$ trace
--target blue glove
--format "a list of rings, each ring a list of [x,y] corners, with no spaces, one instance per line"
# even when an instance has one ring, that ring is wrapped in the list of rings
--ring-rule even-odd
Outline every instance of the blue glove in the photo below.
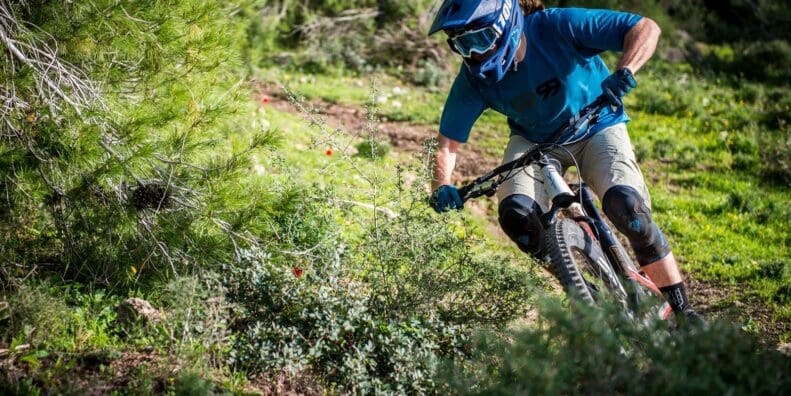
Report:
[[[455,209],[459,210],[463,208],[463,203],[456,187],[451,185],[442,185],[433,192],[430,199],[431,206],[439,213],[447,211],[450,209]]]
[[[637,83],[631,71],[627,68],[622,68],[612,74],[602,81],[601,86],[603,93],[607,98],[609,102],[612,106],[619,107],[623,105],[622,99],[631,89],[636,87]]]

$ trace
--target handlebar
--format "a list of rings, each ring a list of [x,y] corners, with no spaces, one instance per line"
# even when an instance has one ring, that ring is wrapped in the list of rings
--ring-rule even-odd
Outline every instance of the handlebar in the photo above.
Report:
[[[502,177],[494,179],[503,172],[527,166],[540,159],[546,150],[565,144],[580,131],[588,128],[597,122],[599,113],[609,102],[604,95],[600,95],[591,103],[583,108],[571,119],[556,129],[546,142],[538,144],[533,148],[518,158],[501,165],[461,187],[458,191],[463,202],[485,195],[492,196],[500,184],[506,180]]]

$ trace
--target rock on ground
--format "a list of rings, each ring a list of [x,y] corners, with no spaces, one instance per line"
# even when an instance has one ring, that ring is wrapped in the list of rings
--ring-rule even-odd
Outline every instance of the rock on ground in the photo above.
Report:
[[[163,318],[161,312],[154,308],[148,301],[138,298],[130,298],[120,303],[116,308],[117,322],[123,326],[128,326],[136,323],[151,324],[159,323]]]

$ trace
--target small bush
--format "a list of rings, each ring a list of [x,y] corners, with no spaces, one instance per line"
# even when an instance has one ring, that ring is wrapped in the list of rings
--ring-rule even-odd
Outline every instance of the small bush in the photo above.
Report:
[[[243,309],[236,324],[237,336],[231,356],[233,364],[249,373],[278,372],[284,368],[293,374],[307,369],[320,375],[328,388],[345,393],[367,394],[374,393],[429,393],[435,386],[432,377],[441,355],[455,355],[465,340],[464,326],[453,326],[431,317],[400,317],[377,314],[369,308],[369,292],[363,285],[351,283],[339,260],[329,260],[309,269],[298,269],[275,263],[268,254],[249,250],[238,265],[233,266],[227,279],[230,299]]]
[[[435,61],[429,60],[420,60],[418,63],[417,70],[410,74],[409,80],[418,85],[424,86],[435,89],[443,83],[448,78],[449,74],[445,68],[439,65]]]
[[[425,211],[432,211],[426,206],[402,211],[396,219],[379,219],[375,229],[370,229],[355,253],[354,261],[364,269],[362,280],[371,285],[372,303],[378,312],[393,312],[402,315],[413,313],[424,315],[436,315],[446,322],[469,325],[501,326],[522,315],[527,311],[537,284],[535,276],[528,271],[537,267],[518,268],[514,264],[519,258],[505,254],[484,254],[473,250],[479,244],[468,225],[447,219],[450,215],[435,220]],[[524,262],[529,263],[529,259],[524,256]]]
[[[775,292],[773,296],[773,301],[778,304],[785,305],[791,303],[791,284],[786,283],[786,284],[780,286]]]
[[[358,155],[364,158],[373,159],[380,159],[384,157],[391,151],[392,147],[389,143],[385,141],[371,140],[367,140],[359,143],[355,146],[358,152]]]
[[[616,309],[592,310],[585,306],[571,310],[554,303],[543,305],[541,319],[532,327],[503,338],[490,335],[478,341],[479,349],[471,364],[451,366],[448,383],[456,394],[707,394],[737,394],[764,395],[787,394],[791,389],[791,381],[786,374],[791,370],[791,358],[774,351],[762,351],[755,339],[730,325],[714,322],[703,325],[687,325],[677,330],[669,330],[664,322],[644,326],[621,316]]]
[[[410,1],[397,0],[363,1],[351,1],[345,0],[328,2],[311,1],[305,6],[297,6],[286,0],[277,0],[256,8],[245,9],[247,13],[257,14],[248,32],[248,56],[253,63],[264,66],[270,63],[273,54],[284,48],[294,50],[300,53],[295,59],[296,66],[312,72],[327,72],[337,68],[360,72],[367,72],[377,68],[390,66],[403,67],[410,76],[418,67],[418,60],[430,59],[436,64],[441,64],[445,56],[450,56],[449,51],[439,50],[441,45],[438,40],[426,36],[430,20],[424,15],[430,4],[428,0]]]
[[[772,40],[738,41],[728,45],[708,45],[700,43],[695,43],[692,51],[695,55],[694,60],[705,68],[715,71],[740,76],[750,80],[763,83],[786,84],[791,76],[788,66],[791,61],[791,46],[788,41],[780,39]]]
[[[178,396],[191,396],[212,395],[216,394],[215,386],[212,383],[201,377],[199,373],[191,371],[186,371],[184,372],[180,372],[174,381],[172,393]]]
[[[786,40],[773,40],[769,41],[760,41],[739,45],[740,48],[735,52],[739,55],[734,60],[732,64],[733,71],[742,74],[748,78],[767,83],[787,83],[791,73],[788,66],[791,62],[791,46]]]
[[[234,308],[226,299],[220,275],[207,271],[199,275],[178,277],[165,284],[160,302],[164,305],[166,321],[161,326],[166,329],[173,352],[185,355],[200,355],[197,360],[211,368],[221,368],[224,364],[230,345],[231,336],[229,326]]]
[[[791,260],[785,260],[779,259],[777,260],[762,262],[758,270],[758,277],[776,280],[781,280],[785,277],[791,277]]]

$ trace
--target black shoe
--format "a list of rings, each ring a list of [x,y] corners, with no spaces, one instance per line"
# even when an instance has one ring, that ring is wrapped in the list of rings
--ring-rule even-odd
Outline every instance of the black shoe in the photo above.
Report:
[[[703,316],[692,308],[688,308],[679,312],[675,312],[675,316],[679,326],[690,325],[705,325],[707,322]]]

